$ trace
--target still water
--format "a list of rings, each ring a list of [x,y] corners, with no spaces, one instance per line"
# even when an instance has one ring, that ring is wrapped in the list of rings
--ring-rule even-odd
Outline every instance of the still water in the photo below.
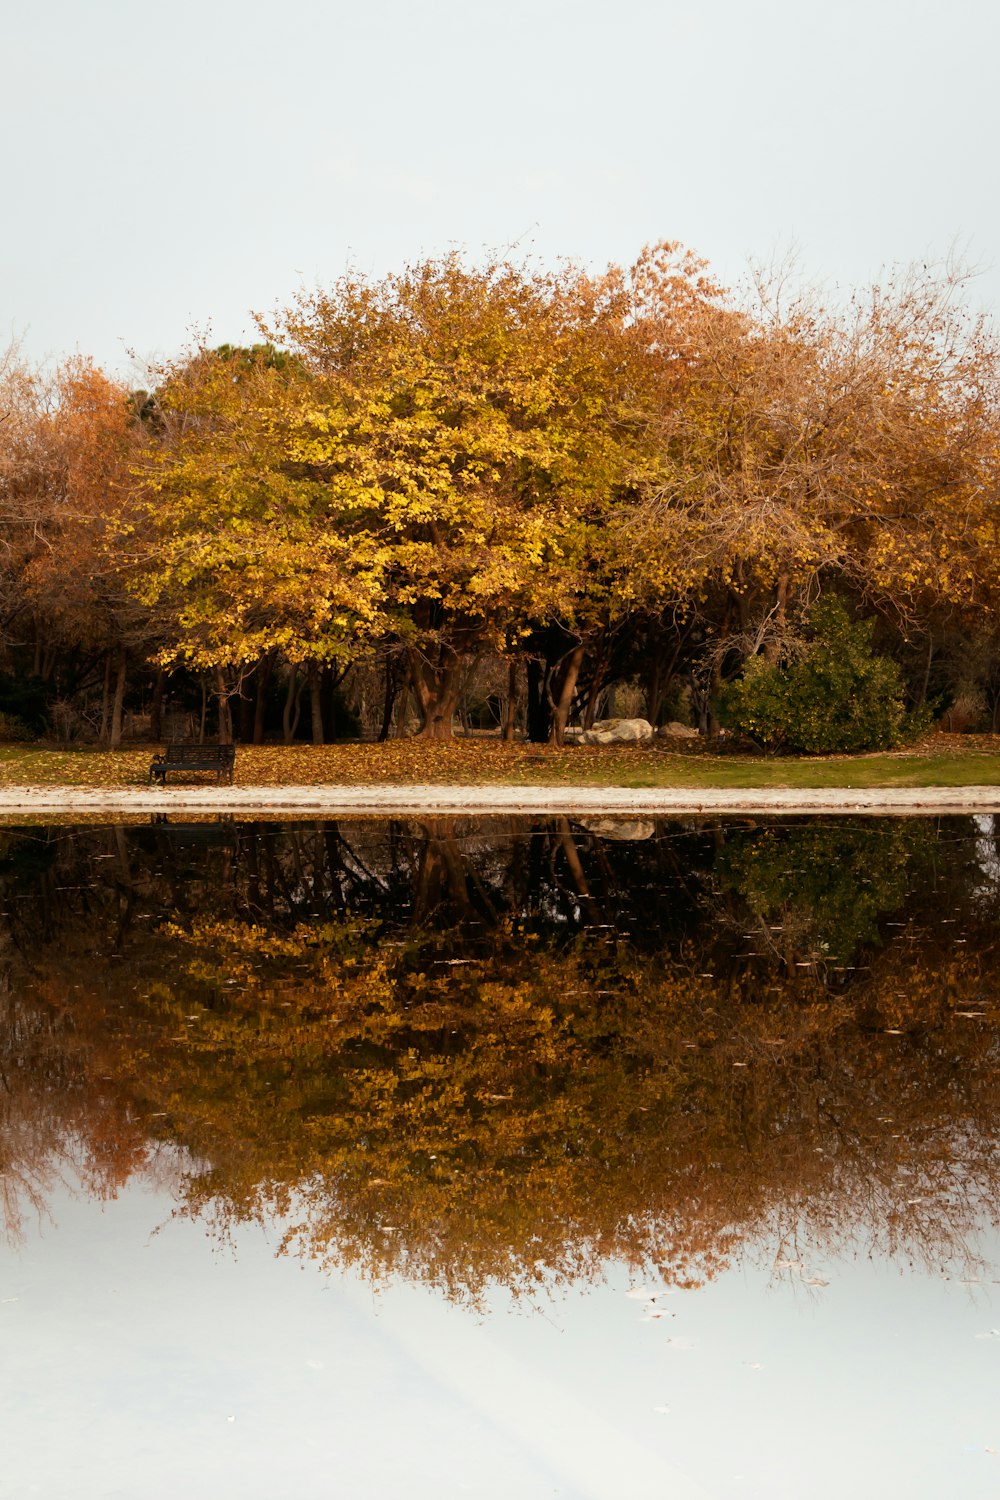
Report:
[[[218,821],[0,829],[0,1324],[1,1496],[84,1497],[526,1497],[994,1497],[1000,1489],[1000,927],[1000,820],[980,819],[346,821],[291,825]]]

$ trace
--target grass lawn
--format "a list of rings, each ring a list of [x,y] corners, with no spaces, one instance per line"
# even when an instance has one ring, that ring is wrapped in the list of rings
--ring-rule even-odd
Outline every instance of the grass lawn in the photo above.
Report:
[[[872,755],[776,759],[706,751],[696,742],[684,742],[685,749],[653,747],[571,747],[561,750],[525,744],[506,746],[495,740],[473,739],[435,745],[418,741],[322,746],[239,746],[236,752],[236,785],[397,784],[569,784],[590,786],[723,788],[849,788],[1000,785],[1000,737],[939,735],[908,751]],[[0,786],[58,785],[88,787],[114,787],[146,785],[152,747],[130,747],[112,752],[89,748],[0,745]],[[191,779],[214,785],[210,775]]]

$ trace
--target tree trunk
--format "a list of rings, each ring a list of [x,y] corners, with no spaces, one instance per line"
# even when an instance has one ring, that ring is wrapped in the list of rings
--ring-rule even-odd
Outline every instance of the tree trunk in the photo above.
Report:
[[[398,688],[396,667],[392,657],[387,657],[385,664],[385,682],[382,719],[378,736],[378,742],[383,743],[388,740],[392,719],[392,714],[395,703]]]
[[[166,678],[166,670],[161,668],[157,672],[150,707],[150,738],[155,744],[162,740],[162,720]]]
[[[538,657],[530,657],[527,663],[527,731],[529,741],[533,743],[546,743],[549,737],[551,722],[551,710],[546,692],[547,669]]]
[[[597,710],[602,691],[601,682],[595,678],[591,685],[587,695],[581,720],[582,726],[585,730],[591,730],[597,719]]]
[[[238,743],[247,744],[252,740],[254,709],[254,692],[257,674],[260,664],[259,660],[248,674],[240,671],[238,679],[238,709],[235,716],[234,731]]]
[[[233,740],[232,718],[230,708],[229,695],[223,667],[219,665],[215,668],[216,676],[216,694],[218,701],[218,744],[230,745]]]
[[[560,665],[560,681],[557,699],[550,695],[553,711],[549,741],[553,745],[560,746],[564,745],[565,731],[571,704],[584,654],[584,645],[581,643],[569,652]]]
[[[709,732],[709,692],[701,680],[697,672],[692,669],[689,679],[692,712],[697,716],[699,733],[703,736],[707,736]]]
[[[926,704],[934,651],[933,635],[928,634],[928,645],[925,665],[916,706],[920,709]]]
[[[647,658],[648,664],[645,683],[645,694],[646,716],[654,728],[658,727],[664,695],[664,679],[662,658],[656,651],[650,651]],[[647,641],[647,651],[650,646]]]
[[[780,574],[777,580],[776,591],[776,601],[774,613],[775,626],[774,631],[764,643],[762,653],[766,661],[773,666],[780,658],[782,645],[786,629],[789,586],[788,574]]]
[[[591,729],[597,717],[597,712],[611,660],[612,652],[608,632],[602,632],[599,649],[594,660],[590,673],[590,680],[587,685],[585,702],[581,721],[583,729]]]
[[[111,719],[110,734],[110,748],[118,748],[121,744],[123,725],[123,703],[125,694],[127,661],[125,647],[119,647],[117,675]]]
[[[505,743],[512,743],[515,737],[518,683],[518,672],[516,660],[510,662],[508,676],[508,690],[505,717],[502,734],[502,738]]]
[[[664,702],[672,686],[683,645],[683,634],[677,638],[668,657],[663,649],[662,636],[657,640],[651,632],[647,639],[646,646],[650,667],[647,679],[646,696],[647,718],[654,728],[659,727],[662,721]]]
[[[460,662],[453,648],[441,644],[438,654],[438,664],[433,666],[420,651],[411,650],[409,654],[410,674],[422,719],[422,725],[417,738],[448,740],[452,739],[452,725],[460,689]]]
[[[324,743],[332,743],[337,740],[340,727],[337,699],[337,691],[351,667],[336,670],[328,663],[323,666],[321,673],[321,702]]]
[[[399,695],[395,718],[395,735],[397,739],[406,737],[410,709],[411,687],[411,674],[408,664],[404,672],[401,691]]]
[[[99,741],[102,745],[107,744],[110,719],[112,656],[110,651],[106,653],[102,697],[101,715],[99,731]]]
[[[266,706],[266,692],[275,663],[277,652],[274,648],[263,655],[258,664],[256,678],[256,684],[253,729],[253,745],[263,744]]]
[[[777,583],[777,615],[779,627],[783,630],[786,622],[787,608],[789,596],[789,575],[782,573],[779,577]]]
[[[292,744],[297,730],[300,716],[302,684],[299,676],[298,665],[290,662],[287,690],[283,714],[283,738],[286,745]]]
[[[307,668],[307,679],[309,691],[311,730],[311,737],[313,745],[322,745],[324,741],[324,732],[322,708],[322,685],[321,672],[318,662],[310,661]]]

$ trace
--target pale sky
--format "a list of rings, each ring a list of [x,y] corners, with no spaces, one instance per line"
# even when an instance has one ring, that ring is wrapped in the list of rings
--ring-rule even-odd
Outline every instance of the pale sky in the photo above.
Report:
[[[632,259],[645,242],[678,238],[706,257],[725,280],[738,279],[749,258],[768,260],[794,245],[808,277],[841,288],[870,281],[885,264],[942,257],[955,244],[982,269],[974,297],[1000,306],[1000,203],[996,189],[1000,8],[986,0],[847,0],[820,6],[805,0],[603,0],[367,0],[174,0],[166,7],[100,0],[7,0],[4,12],[0,136],[3,188],[0,245],[0,344],[17,334],[33,359],[79,350],[124,370],[129,348],[144,357],[175,353],[199,329],[220,342],[249,336],[248,310],[287,301],[299,286],[330,282],[350,264],[375,273],[458,244],[474,256],[514,244],[548,261],[564,255],[595,266]]]

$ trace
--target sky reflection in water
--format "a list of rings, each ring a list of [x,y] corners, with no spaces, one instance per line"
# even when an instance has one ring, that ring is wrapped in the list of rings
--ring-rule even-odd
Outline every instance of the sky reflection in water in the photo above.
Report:
[[[431,823],[4,830],[0,835],[7,983],[2,1045],[4,1185],[10,1244],[0,1259],[3,1403],[9,1418],[0,1495],[425,1495],[992,1495],[998,1487],[996,1237],[997,844],[992,819],[627,825]]]

